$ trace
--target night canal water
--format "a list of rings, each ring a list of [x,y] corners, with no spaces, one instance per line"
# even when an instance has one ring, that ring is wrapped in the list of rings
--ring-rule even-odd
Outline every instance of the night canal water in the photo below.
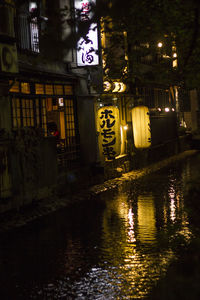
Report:
[[[200,163],[200,157],[192,157],[186,160],[143,178],[137,181],[123,185],[117,191],[107,192],[89,201],[87,200],[69,209],[65,209],[34,223],[19,231],[2,238],[0,248],[0,300],[35,299],[39,300],[70,299],[85,300],[106,299],[146,299],[153,288],[161,277],[165,275],[170,263],[177,259],[173,245],[181,239],[187,245],[193,237],[193,234],[185,206],[185,199],[184,194],[186,183],[197,169],[196,165]]]

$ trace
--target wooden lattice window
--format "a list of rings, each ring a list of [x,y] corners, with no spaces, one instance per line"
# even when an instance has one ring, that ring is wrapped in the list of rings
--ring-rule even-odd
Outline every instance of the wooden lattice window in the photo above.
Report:
[[[67,145],[69,145],[73,146],[73,143],[75,146],[75,124],[74,115],[73,100],[71,99],[65,99],[65,108],[66,126],[66,141]]]
[[[22,127],[21,126],[21,110],[20,99],[18,98],[13,98],[12,101],[12,113],[13,127],[16,128]]]
[[[28,94],[30,94],[30,84],[26,82],[21,82],[21,93]]]
[[[53,95],[54,94],[53,89],[53,85],[47,84],[45,86],[45,93],[48,95]]]
[[[33,100],[31,99],[21,99],[22,105],[22,119],[23,127],[30,126],[34,126],[34,117],[33,104]]]
[[[35,86],[35,93],[38,94],[44,94],[44,86],[45,85],[36,83]]]

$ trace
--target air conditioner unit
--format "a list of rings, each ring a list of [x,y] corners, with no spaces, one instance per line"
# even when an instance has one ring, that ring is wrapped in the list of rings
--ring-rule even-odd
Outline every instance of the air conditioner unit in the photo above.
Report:
[[[14,26],[14,7],[11,5],[7,3],[6,3],[1,4],[0,2],[0,35],[11,37],[15,37]]]
[[[4,44],[0,43],[0,71],[5,72],[13,73],[17,73],[18,72],[18,68],[17,51],[15,43],[14,45]]]

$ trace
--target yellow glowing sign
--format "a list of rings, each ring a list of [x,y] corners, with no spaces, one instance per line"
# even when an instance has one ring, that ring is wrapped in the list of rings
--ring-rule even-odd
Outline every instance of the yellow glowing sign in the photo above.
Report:
[[[148,107],[144,106],[137,106],[132,109],[132,123],[133,129],[134,143],[136,148],[146,148],[150,147],[151,143],[151,137],[150,124],[149,111]]]
[[[99,145],[100,157],[106,159],[104,160],[109,160],[113,159],[120,154],[121,148],[120,128],[119,117],[119,110],[117,107],[111,106],[104,106],[98,110],[97,117],[97,129],[99,133]]]

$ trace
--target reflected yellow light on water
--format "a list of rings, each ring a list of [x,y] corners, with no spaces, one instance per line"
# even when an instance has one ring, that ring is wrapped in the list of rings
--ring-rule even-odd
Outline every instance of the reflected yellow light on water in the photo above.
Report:
[[[137,207],[133,206],[133,202],[128,199],[127,193],[122,192],[112,201],[107,202],[107,206],[103,218],[103,247],[105,254],[111,264],[119,270],[119,277],[123,281],[119,281],[118,285],[123,288],[127,295],[133,293],[137,295],[137,299],[143,299],[150,291],[152,287],[152,281],[156,281],[160,276],[160,271],[165,272],[166,268],[173,257],[173,253],[169,250],[163,251],[158,255],[152,252],[148,253],[143,250],[155,245],[157,236],[156,221],[156,211],[154,199],[152,194],[139,195],[137,198]],[[143,244],[139,246],[138,242]],[[113,278],[117,275],[114,273]]]
[[[176,208],[175,197],[176,197],[175,193],[175,189],[172,187],[171,187],[168,194],[169,194],[170,204],[170,218],[172,221],[173,223],[176,219]]]
[[[163,217],[164,223],[166,226],[167,222],[167,207],[168,206],[164,205],[163,210]]]
[[[135,237],[134,226],[134,222],[132,208],[130,208],[128,214],[129,227],[128,230],[129,241],[133,243],[134,242],[136,241]]]
[[[139,240],[143,243],[152,243],[156,238],[156,226],[155,209],[155,205],[153,195],[139,195],[138,198],[138,236]]]
[[[175,221],[176,217],[176,207],[174,199],[172,198],[170,201],[170,217],[173,223]]]

